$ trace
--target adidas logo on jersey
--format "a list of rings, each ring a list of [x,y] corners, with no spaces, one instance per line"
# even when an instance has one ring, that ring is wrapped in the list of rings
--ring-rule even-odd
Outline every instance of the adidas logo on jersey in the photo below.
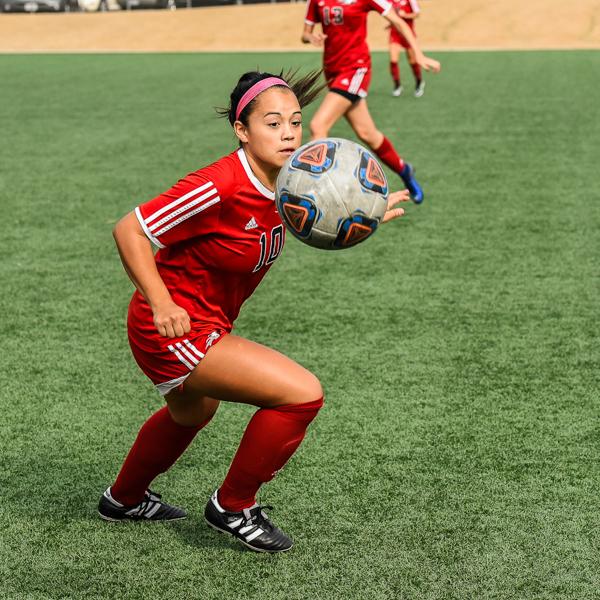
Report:
[[[245,230],[248,230],[253,229],[258,227],[258,225],[254,217],[251,217],[251,218],[245,227]]]

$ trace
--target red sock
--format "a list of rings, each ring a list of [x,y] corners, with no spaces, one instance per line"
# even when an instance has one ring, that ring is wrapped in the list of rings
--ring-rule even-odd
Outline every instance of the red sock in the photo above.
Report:
[[[390,61],[390,72],[396,88],[400,85],[400,74],[398,62],[394,62]]]
[[[138,504],[143,499],[145,491],[155,477],[169,469],[187,448],[197,433],[201,429],[208,423],[210,419],[198,426],[188,427],[177,424],[172,418],[166,405],[150,417],[141,428],[135,441],[126,458],[114,484],[111,488],[111,495],[119,502],[127,506]]]
[[[422,75],[421,66],[417,63],[410,63],[411,68],[415,77],[417,84],[421,83]]]
[[[373,149],[377,156],[389,167],[398,174],[403,169],[405,164],[403,159],[400,157],[387,137],[384,136],[383,142],[377,149]]]
[[[238,512],[253,505],[256,501],[255,496],[262,483],[270,481],[285,464],[299,446],[309,425],[323,405],[323,398],[310,403],[259,409],[250,420],[224,482],[218,491],[218,500],[222,507],[231,512]]]

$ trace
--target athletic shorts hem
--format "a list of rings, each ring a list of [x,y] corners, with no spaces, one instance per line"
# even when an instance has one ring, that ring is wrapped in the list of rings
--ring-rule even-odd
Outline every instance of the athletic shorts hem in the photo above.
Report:
[[[169,392],[183,384],[184,381],[188,378],[191,372],[182,376],[163,383],[157,384],[155,386],[156,389],[161,396],[166,396]]]
[[[355,68],[345,69],[338,71],[331,71],[325,70],[325,76],[329,90],[339,94],[354,102],[367,96],[371,78],[371,69],[370,64],[365,62],[363,66],[359,66]]]
[[[135,330],[129,329],[129,337],[130,347],[135,360],[142,371],[152,382],[159,393],[163,396],[182,384],[204,358],[209,350],[229,333],[225,330],[211,325],[200,330],[193,330],[184,336],[172,339],[154,335],[149,339],[139,338]]]
[[[347,99],[354,104],[366,96],[367,95],[361,96],[356,94],[352,94],[346,90],[341,89],[337,88],[332,88],[328,91],[338,94]]]

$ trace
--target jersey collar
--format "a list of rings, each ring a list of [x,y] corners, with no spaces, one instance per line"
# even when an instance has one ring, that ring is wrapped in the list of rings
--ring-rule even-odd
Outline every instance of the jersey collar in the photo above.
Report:
[[[262,195],[271,200],[274,200],[275,194],[263,185],[254,174],[251,168],[243,148],[239,148],[237,152],[238,157],[249,179],[254,186]]]

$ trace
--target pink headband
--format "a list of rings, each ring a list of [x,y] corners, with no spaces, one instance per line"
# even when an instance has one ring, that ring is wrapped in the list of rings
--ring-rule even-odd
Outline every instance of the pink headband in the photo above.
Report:
[[[269,88],[277,85],[281,85],[289,88],[289,85],[283,80],[277,77],[270,77],[259,81],[247,90],[239,101],[236,111],[236,120],[239,120],[240,114],[248,104],[262,92]]]

